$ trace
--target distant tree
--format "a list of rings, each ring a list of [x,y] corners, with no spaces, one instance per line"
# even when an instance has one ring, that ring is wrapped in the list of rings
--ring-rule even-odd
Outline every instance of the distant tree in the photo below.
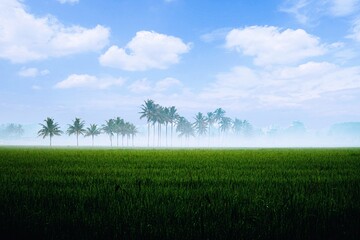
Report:
[[[114,122],[115,126],[114,133],[116,133],[117,143],[117,147],[119,146],[118,139],[120,134],[123,135],[124,135],[124,128],[125,122],[122,118],[118,117],[117,118],[113,120],[115,121]]]
[[[215,118],[215,114],[212,112],[208,112],[207,114],[207,118],[206,118],[208,125],[208,131],[209,139],[211,135],[210,132],[212,127],[216,120]]]
[[[236,135],[240,135],[243,130],[243,123],[240,119],[236,118],[235,119],[233,123],[233,130]]]
[[[183,117],[179,117],[179,120],[177,126],[176,131],[179,132],[179,137],[186,137],[184,138],[188,141],[191,136],[195,136],[194,131],[194,130],[191,123],[185,118]]]
[[[11,123],[7,125],[3,129],[0,134],[2,137],[9,138],[18,138],[22,136],[24,134],[24,130],[22,125],[20,124]]]
[[[178,119],[179,117],[178,112],[177,114],[177,110],[175,106],[171,106],[169,109],[169,120],[171,127],[171,145],[172,147],[173,137],[173,129],[174,125]]]
[[[291,135],[300,135],[305,133],[306,131],[306,129],[303,123],[299,121],[293,121],[291,125],[287,130],[286,128],[286,132]]]
[[[140,119],[145,118],[147,119],[148,129],[148,146],[149,148],[150,138],[150,126],[151,122],[153,122],[155,110],[155,104],[153,100],[149,100],[149,99],[145,101],[144,104],[141,105],[141,112],[138,112],[141,114]]]
[[[216,121],[219,125],[221,120],[224,117],[226,112],[221,108],[217,108],[214,112],[214,117],[215,123]],[[220,135],[220,128],[219,126],[218,131],[219,137]]]
[[[85,136],[91,136],[92,138],[92,146],[94,146],[94,137],[100,134],[101,134],[101,129],[98,128],[96,124],[90,124],[90,128],[89,126],[86,130]]]
[[[199,137],[200,136],[206,135],[207,131],[207,127],[208,123],[206,117],[200,112],[198,112],[194,118],[195,121],[193,125]]]
[[[252,135],[253,133],[253,128],[251,124],[246,120],[244,120],[243,123],[243,131],[244,135],[248,137]]]
[[[86,123],[79,118],[75,118],[72,125],[70,123],[68,126],[67,132],[69,136],[74,134],[75,135],[76,135],[77,145],[78,147],[78,139],[79,135],[84,135],[86,133],[86,129],[84,128],[85,124]]]
[[[138,133],[138,131],[135,125],[131,124],[130,123],[128,131],[131,136],[132,140],[132,146],[134,146],[134,138],[137,133]]]
[[[53,119],[48,117],[48,118],[44,120],[45,122],[45,124],[38,124],[42,127],[38,132],[38,136],[42,136],[44,138],[48,136],[49,136],[50,142],[50,146],[52,146],[52,137],[55,136],[60,136],[63,132],[61,131],[59,126],[57,122],[56,124]]]
[[[112,138],[114,135],[116,129],[116,125],[115,124],[114,119],[110,119],[106,121],[106,124],[102,125],[102,131],[108,135],[109,135],[111,146],[112,148]]]
[[[231,129],[232,123],[232,119],[228,117],[222,117],[219,123],[220,124],[220,128],[221,132],[226,133]]]

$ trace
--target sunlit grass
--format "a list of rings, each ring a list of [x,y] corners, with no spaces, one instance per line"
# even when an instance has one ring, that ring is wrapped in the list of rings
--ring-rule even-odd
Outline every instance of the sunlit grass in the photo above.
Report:
[[[254,149],[232,150],[152,150],[78,149],[0,148],[0,225],[2,235],[10,237],[35,237],[64,239],[75,238],[166,239],[272,239],[356,239],[360,237],[360,149]]]

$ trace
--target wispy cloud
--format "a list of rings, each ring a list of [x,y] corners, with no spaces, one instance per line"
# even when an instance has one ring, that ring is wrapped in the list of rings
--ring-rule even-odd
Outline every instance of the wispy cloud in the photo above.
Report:
[[[142,71],[152,69],[167,69],[170,65],[178,63],[182,54],[187,53],[190,49],[190,44],[186,44],[179,38],[154,32],[144,31],[136,32],[136,36],[122,49],[115,45],[109,48],[99,59],[101,65],[117,68],[129,71]]]
[[[296,18],[299,23],[304,24],[311,24],[315,22],[319,19],[324,16],[338,17],[342,17],[351,15],[359,11],[359,0],[323,0],[319,1],[305,0],[287,0],[280,6],[279,10],[288,13],[292,15]]]
[[[81,88],[103,89],[107,89],[114,86],[122,86],[126,80],[122,78],[105,77],[101,78],[94,76],[86,74],[72,74],[62,81],[57,83],[54,87],[60,89]]]
[[[40,70],[36,68],[22,68],[18,73],[19,76],[24,77],[31,77],[44,76],[50,73],[50,71],[46,69],[44,70]]]
[[[57,0],[59,3],[64,4],[68,4],[66,3],[70,4],[74,4],[79,3],[79,0]]]

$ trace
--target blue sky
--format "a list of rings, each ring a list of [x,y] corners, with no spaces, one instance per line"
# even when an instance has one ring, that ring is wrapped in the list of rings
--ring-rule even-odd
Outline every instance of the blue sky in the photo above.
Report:
[[[220,107],[226,110],[228,116],[248,120],[258,127],[273,125],[287,126],[294,120],[303,121],[309,128],[322,128],[337,122],[360,120],[360,0],[284,0],[252,1],[128,0],[87,1],[83,0],[1,0],[0,5],[0,122],[39,123],[48,116],[63,124],[69,123],[76,117],[83,118],[88,123],[102,123],[107,119],[117,116],[141,125],[138,113],[140,105],[147,99],[152,99],[164,106],[176,105],[180,113],[190,119],[199,111],[206,113]]]

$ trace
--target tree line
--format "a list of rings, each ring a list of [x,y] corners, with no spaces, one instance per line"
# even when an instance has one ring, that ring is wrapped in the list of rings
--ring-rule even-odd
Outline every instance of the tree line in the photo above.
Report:
[[[203,113],[199,112],[195,115],[192,122],[179,114],[176,106],[165,107],[158,104],[148,98],[141,106],[140,119],[146,119],[147,123],[147,146],[150,147],[151,133],[152,131],[152,146],[163,146],[162,137],[165,137],[165,146],[173,146],[174,132],[175,130],[179,138],[184,138],[187,142],[191,136],[199,139],[207,137],[209,142],[212,137],[220,138],[231,132],[236,135],[242,135],[247,136],[251,135],[253,128],[251,124],[246,120],[242,120],[235,118],[234,120],[226,116],[226,112],[222,108],[218,108],[212,112]],[[77,147],[79,144],[79,136],[92,137],[92,145],[94,145],[94,138],[102,133],[108,134],[110,141],[110,145],[113,146],[113,138],[116,137],[116,146],[119,146],[119,137],[121,136],[123,147],[125,136],[128,144],[130,138],[134,146],[134,138],[139,131],[134,124],[124,121],[120,116],[112,119],[106,120],[102,127],[95,124],[91,124],[85,129],[85,122],[79,118],[75,118],[72,124],[68,124],[68,127],[65,133],[69,135],[75,135]],[[53,119],[48,117],[44,120],[44,124],[40,123],[41,129],[38,131],[38,135],[44,138],[49,137],[50,147],[52,144],[52,137],[64,134],[59,125]],[[165,133],[162,132],[165,128]]]
[[[150,146],[150,138],[151,126],[153,129],[153,144],[155,147],[156,141],[156,134],[157,136],[157,146],[161,146],[162,142],[162,127],[165,127],[165,146],[168,146],[168,128],[170,125],[170,146],[172,146],[173,138],[173,128],[178,133],[178,137],[182,138],[183,137],[188,140],[191,137],[198,137],[199,139],[207,136],[210,142],[210,137],[213,136],[220,137],[229,133],[232,132],[237,135],[241,135],[242,134],[247,136],[251,135],[253,128],[251,124],[246,120],[241,120],[237,118],[233,120],[229,117],[225,116],[226,112],[221,107],[212,112],[207,112],[206,115],[200,112],[196,114],[192,122],[182,116],[180,116],[175,106],[165,107],[155,103],[153,100],[150,99],[145,101],[141,106],[140,119],[144,118],[147,120],[148,134],[148,138],[147,145]],[[216,133],[212,133],[212,129],[216,131]]]
[[[79,136],[90,137],[91,135],[92,141],[92,146],[94,146],[94,138],[102,133],[108,134],[110,141],[110,145],[113,146],[113,137],[116,136],[116,145],[119,146],[119,136],[123,137],[122,138],[122,145],[124,145],[124,138],[126,137],[128,146],[130,137],[132,140],[132,145],[134,145],[134,138],[138,131],[135,125],[126,121],[119,117],[115,117],[117,118],[107,120],[101,127],[96,124],[90,124],[89,127],[85,128],[85,122],[79,118],[75,118],[72,124],[68,124],[68,127],[65,134],[72,135],[76,135],[76,141],[78,147],[79,145]],[[49,143],[52,147],[52,138],[55,136],[59,136],[65,133],[60,129],[59,124],[49,117],[44,120],[44,124],[40,123],[41,128],[38,132],[38,136],[40,136],[44,138],[49,137]]]

